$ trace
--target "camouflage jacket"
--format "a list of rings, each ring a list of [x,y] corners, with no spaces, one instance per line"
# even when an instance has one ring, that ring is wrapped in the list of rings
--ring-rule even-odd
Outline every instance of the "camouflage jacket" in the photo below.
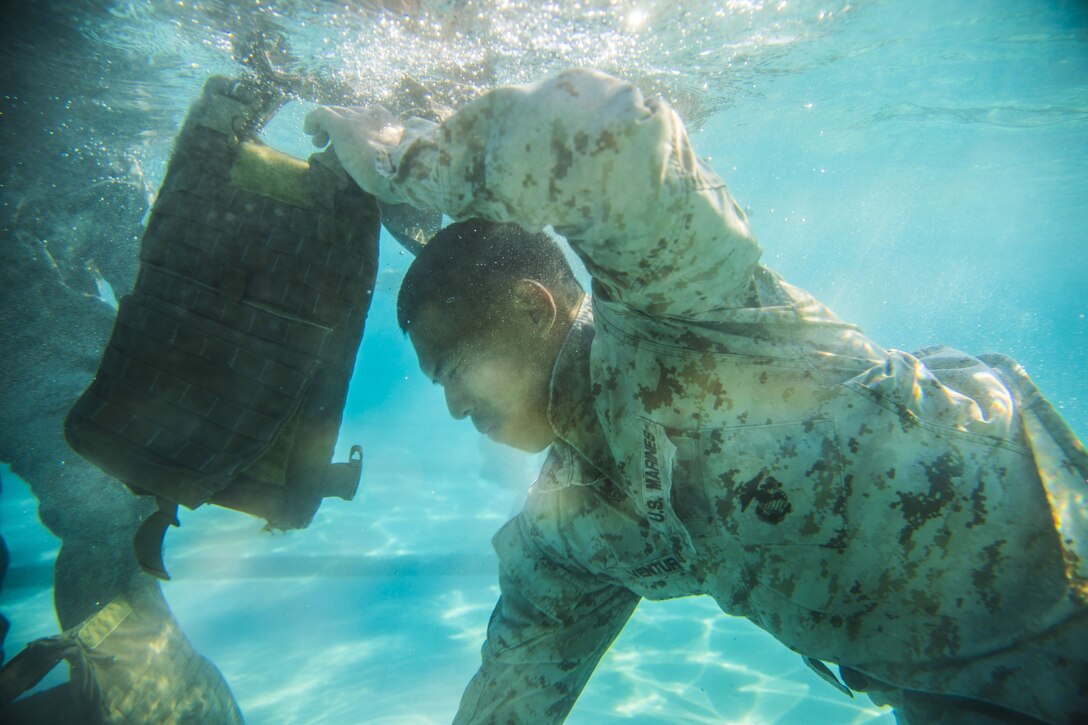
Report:
[[[576,249],[593,277],[593,302],[584,306],[555,367],[549,416],[558,436],[522,513],[495,534],[502,594],[488,629],[481,668],[465,694],[456,722],[560,722],[639,600],[707,594],[729,614],[747,617],[799,654],[848,666],[897,687],[969,696],[1003,704],[1047,720],[1065,721],[1086,707],[1086,582],[1083,450],[1011,360],[974,358],[942,347],[911,354],[884,349],[759,262],[760,251],[743,214],[718,176],[695,156],[680,120],[666,104],[643,100],[632,86],[599,74],[574,70],[534,86],[496,89],[441,124],[410,124],[399,144],[377,151],[378,197],[441,210],[456,218],[481,216],[538,230],[551,223]],[[1081,642],[1077,656],[1055,657],[1076,638]]]

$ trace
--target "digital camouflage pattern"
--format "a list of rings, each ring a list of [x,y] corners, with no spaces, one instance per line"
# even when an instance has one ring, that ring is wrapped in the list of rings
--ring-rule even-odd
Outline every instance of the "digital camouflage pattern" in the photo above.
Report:
[[[397,142],[336,149],[350,172],[379,199],[441,210],[455,218],[483,217],[539,230],[549,223],[571,242],[593,276],[593,301],[584,305],[555,367],[549,416],[558,436],[524,509],[495,535],[502,594],[490,624],[481,668],[465,694],[456,722],[553,722],[562,720],[639,600],[708,594],[729,614],[747,617],[810,661],[838,662],[849,682],[877,691],[873,699],[902,704],[901,688],[984,700],[1054,723],[1088,719],[1088,589],[1084,450],[1015,364],[1003,358],[978,359],[944,347],[909,353],[884,349],[759,262],[761,251],[742,212],[719,177],[696,157],[679,117],[663,103],[643,100],[632,86],[593,72],[573,71],[534,86],[499,88],[437,125],[414,120]]]

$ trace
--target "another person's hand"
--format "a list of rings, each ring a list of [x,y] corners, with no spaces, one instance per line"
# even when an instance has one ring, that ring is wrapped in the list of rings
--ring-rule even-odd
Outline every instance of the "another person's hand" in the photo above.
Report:
[[[382,106],[358,107],[325,106],[308,113],[304,122],[304,133],[311,135],[314,146],[323,147],[330,143],[341,164],[351,177],[366,191],[380,196],[384,183],[378,168],[391,170],[388,153],[400,142],[404,129],[393,115]]]

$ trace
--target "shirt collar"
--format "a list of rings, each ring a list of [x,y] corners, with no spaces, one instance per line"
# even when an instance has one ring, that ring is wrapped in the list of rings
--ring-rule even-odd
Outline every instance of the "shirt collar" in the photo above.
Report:
[[[604,477],[618,482],[618,474],[607,439],[597,415],[590,365],[590,354],[595,336],[595,330],[591,298],[587,295],[582,301],[553,368],[549,392],[548,420],[558,438],[554,449],[565,448],[570,475],[566,485],[592,485]]]
[[[554,364],[549,385],[548,420],[554,431],[561,438],[566,440],[579,413],[577,409],[592,404],[588,389],[581,390],[589,380],[589,354],[595,332],[591,296],[584,295],[572,324]]]

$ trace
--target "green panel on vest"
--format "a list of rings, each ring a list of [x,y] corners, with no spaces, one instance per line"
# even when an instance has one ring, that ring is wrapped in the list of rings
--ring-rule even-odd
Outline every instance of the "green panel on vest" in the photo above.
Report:
[[[231,169],[231,179],[236,185],[249,191],[293,205],[308,208],[311,204],[308,182],[309,167],[306,161],[291,156],[264,145],[252,142],[242,142],[239,147],[238,155]]]

